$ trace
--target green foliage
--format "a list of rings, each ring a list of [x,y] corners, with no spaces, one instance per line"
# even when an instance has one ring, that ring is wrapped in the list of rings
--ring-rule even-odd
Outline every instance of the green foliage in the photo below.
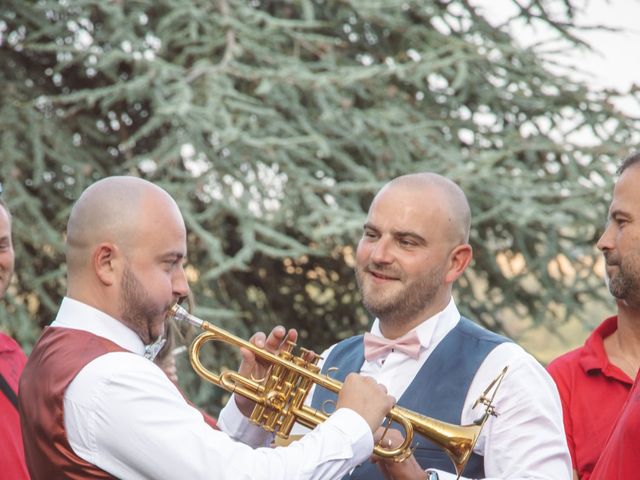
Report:
[[[560,320],[582,314],[581,304],[603,293],[594,271],[594,243],[604,219],[612,178],[611,164],[627,153],[637,122],[612,107],[616,92],[594,91],[554,70],[542,47],[520,48],[511,36],[517,20],[497,28],[465,1],[211,0],[4,0],[1,13],[0,174],[13,215],[18,271],[6,305],[0,306],[0,322],[29,349],[42,327],[51,322],[65,289],[63,232],[71,203],[90,182],[111,174],[137,174],[164,186],[181,204],[189,232],[190,275],[199,313],[246,338],[257,329],[268,329],[278,323],[300,328],[303,344],[320,349],[363,328],[369,321],[360,304],[352,270],[352,257],[369,201],[382,184],[398,174],[426,170],[441,172],[461,184],[472,204],[475,265],[461,282],[456,296],[462,311],[494,329],[508,331],[507,319],[529,318],[552,328]],[[549,25],[572,48],[577,47],[571,2],[555,18],[543,11],[551,1],[541,1],[520,12],[519,21]],[[198,402],[212,394],[187,377],[188,389]]]

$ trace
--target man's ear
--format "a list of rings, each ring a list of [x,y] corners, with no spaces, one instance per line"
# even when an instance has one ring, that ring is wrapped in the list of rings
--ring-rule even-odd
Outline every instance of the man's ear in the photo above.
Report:
[[[94,270],[97,276],[103,284],[110,286],[116,282],[120,252],[115,244],[108,242],[103,242],[95,248],[92,258]]]
[[[445,283],[453,283],[461,276],[471,261],[473,256],[472,247],[468,244],[462,244],[454,248],[451,252],[449,258],[449,267],[445,277]]]

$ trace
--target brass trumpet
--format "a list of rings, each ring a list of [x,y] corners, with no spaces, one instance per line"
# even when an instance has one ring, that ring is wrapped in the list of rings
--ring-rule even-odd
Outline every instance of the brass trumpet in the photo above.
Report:
[[[170,308],[169,317],[177,321],[186,322],[204,331],[191,344],[189,356],[193,368],[201,377],[230,392],[238,394],[257,403],[249,420],[285,440],[296,422],[312,429],[327,419],[329,414],[303,404],[313,384],[338,394],[343,383],[321,373],[317,364],[320,357],[309,350],[301,349],[301,355],[297,356],[292,353],[295,344],[289,341],[276,355],[192,315],[176,303]],[[495,414],[492,402],[496,391],[506,371],[506,366],[501,374],[494,380],[477,402],[487,406],[483,416],[473,424],[464,426],[454,425],[421,415],[395,405],[387,415],[388,425],[395,421],[404,429],[405,435],[402,444],[394,448],[384,448],[380,445],[375,446],[374,453],[380,456],[402,460],[412,453],[411,443],[415,432],[427,438],[444,450],[454,464],[458,477],[462,473],[482,428],[488,417]],[[200,361],[200,350],[205,343],[216,340],[244,348],[252,352],[270,366],[263,379],[245,378],[232,370],[216,374],[205,368]],[[495,386],[493,396],[488,399],[488,393]]]

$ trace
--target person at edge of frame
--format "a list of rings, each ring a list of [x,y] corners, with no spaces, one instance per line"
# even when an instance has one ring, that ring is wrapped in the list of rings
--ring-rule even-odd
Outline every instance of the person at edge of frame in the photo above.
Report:
[[[626,158],[619,167],[605,230],[596,244],[605,260],[605,277],[608,288],[616,303],[617,313],[603,321],[589,336],[584,345],[559,357],[549,364],[548,370],[557,384],[562,402],[566,435],[573,462],[574,479],[585,480],[605,479],[609,480],[634,478],[637,474],[637,447],[640,443],[637,405],[639,398],[637,385],[632,388],[640,367],[640,188],[640,154],[636,153]]]
[[[26,355],[15,340],[7,334],[0,332],[0,409],[2,421],[0,423],[0,470],[4,476],[13,480],[28,479],[29,477],[24,456],[18,408],[18,393],[19,379],[27,360]],[[15,256],[12,239],[12,216],[6,203],[0,196],[0,298],[4,298],[14,272]]]

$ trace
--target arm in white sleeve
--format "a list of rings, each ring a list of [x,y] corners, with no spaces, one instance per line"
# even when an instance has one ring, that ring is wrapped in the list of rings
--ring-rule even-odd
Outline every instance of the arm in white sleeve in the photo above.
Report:
[[[273,442],[274,435],[259,426],[252,423],[239,409],[236,403],[234,394],[221,411],[217,421],[218,428],[229,435],[232,438],[255,448],[259,447],[268,446]]]
[[[472,383],[463,408],[462,423],[467,425],[481,415],[483,407],[471,408],[476,399],[506,364],[510,367],[496,395],[495,404],[498,416],[490,418],[485,425],[474,451],[484,457],[485,480],[570,480],[572,476],[571,462],[564,432],[561,403],[554,382],[538,361],[514,343],[505,343],[495,348],[484,361]],[[439,480],[455,480],[455,475],[433,469],[439,474]],[[468,478],[463,473],[461,480]]]
[[[103,355],[86,366],[73,381],[65,395],[65,424],[71,447],[80,457],[119,478],[134,479],[153,478],[159,480],[181,478],[229,480],[253,479],[257,480],[316,479],[340,478],[370,455],[373,447],[372,434],[365,420],[350,409],[341,409],[309,435],[285,448],[253,448],[234,440],[224,432],[215,430],[205,423],[200,412],[186,403],[183,397],[157,366],[143,358],[132,354],[119,352]],[[220,427],[230,427],[225,416]]]

